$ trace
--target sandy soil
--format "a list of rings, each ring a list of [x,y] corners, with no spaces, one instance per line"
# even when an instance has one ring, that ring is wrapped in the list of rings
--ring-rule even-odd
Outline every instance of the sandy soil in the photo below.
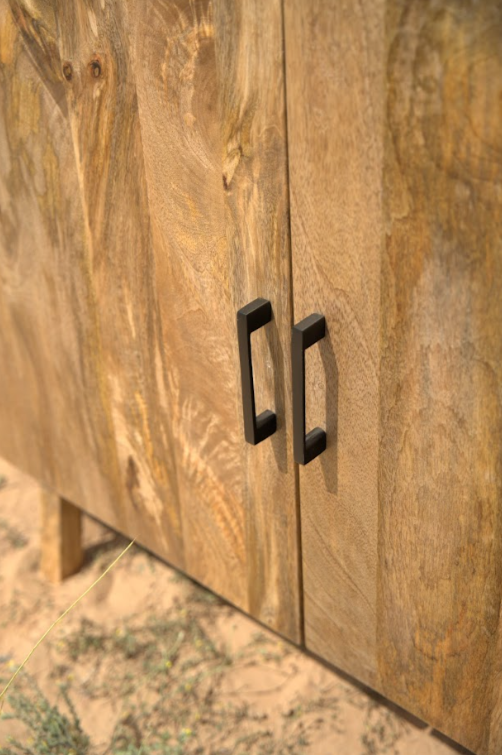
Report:
[[[9,737],[17,739],[28,753],[138,755],[192,753],[227,755],[276,753],[334,755],[444,755],[465,752],[392,706],[304,654],[134,545],[119,563],[39,647],[11,690],[0,721],[0,746],[13,753],[20,752]],[[128,543],[91,519],[85,519],[86,565],[80,573],[58,586],[47,585],[39,571],[38,485],[0,460],[0,681],[4,684],[45,630],[75,598],[89,586]],[[8,716],[14,712],[24,718],[25,724]]]

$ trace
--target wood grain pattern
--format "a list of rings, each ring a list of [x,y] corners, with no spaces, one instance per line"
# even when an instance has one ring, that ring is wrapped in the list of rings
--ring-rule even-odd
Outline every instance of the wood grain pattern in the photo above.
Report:
[[[58,583],[79,571],[84,561],[84,551],[82,545],[82,517],[81,510],[69,502],[50,491],[43,489],[41,493],[41,558],[40,567],[45,578],[54,583]]]
[[[142,247],[133,234],[148,235],[148,213],[138,221],[141,190],[141,153],[137,148],[137,126],[134,120],[134,95],[116,86],[125,102],[113,102],[113,72],[124,63],[119,14],[116,31],[107,30],[116,51],[108,50],[102,78],[94,76],[95,51],[101,44],[95,37],[78,47],[78,35],[86,35],[85,17],[92,17],[93,33],[103,32],[105,21],[97,17],[90,6],[81,9],[76,29],[78,3],[58,9],[46,3],[2,4],[5,63],[3,67],[4,124],[4,220],[2,298],[3,351],[1,447],[4,455],[63,495],[123,532],[136,531],[140,540],[178,565],[183,565],[176,492],[171,489],[176,476],[169,472],[169,444],[158,440],[165,432],[165,411],[151,384],[158,378],[152,353],[158,334],[153,324],[155,305],[144,281],[152,273],[144,263],[146,255],[132,252]],[[78,130],[80,113],[86,120],[83,135]],[[136,460],[134,441],[139,447]]]
[[[290,320],[285,123],[282,70],[282,27],[279,3],[217,3],[155,0],[146,11],[134,5],[134,39],[141,124],[156,261],[155,283],[162,294],[159,307],[166,334],[165,349],[170,365],[171,422],[177,451],[177,469],[186,558],[192,575],[291,638],[298,639],[300,633],[296,510],[293,468],[286,450],[287,435],[283,424],[273,441],[249,450],[243,440],[235,317],[237,309],[259,295],[271,297],[276,319],[268,331],[268,342],[260,332],[254,351],[258,400],[283,411],[286,400],[280,353],[287,342]],[[263,20],[270,24],[268,34],[258,37],[255,31]],[[273,524],[273,514],[282,513]]]
[[[327,413],[328,438],[331,424],[332,450],[301,472],[302,534],[304,546],[306,645],[477,752],[496,754],[502,750],[502,710],[500,606],[502,567],[501,509],[502,497],[502,163],[501,116],[502,76],[500,3],[391,0],[377,6],[323,1],[310,5],[286,2],[286,40],[295,320],[317,309],[326,316],[335,356],[315,364],[307,388],[311,401],[321,405],[324,389],[332,398]],[[311,426],[324,418],[310,406]],[[337,486],[326,483],[337,468]]]
[[[243,446],[245,461],[246,544],[248,555],[249,612],[298,642],[301,638],[299,583],[300,556],[298,545],[299,515],[295,506],[296,490],[295,469],[292,455],[290,337],[292,322],[290,239],[286,138],[286,118],[282,8],[280,0],[258,0],[229,3],[223,0],[214,3],[215,38],[219,88],[226,229],[233,301],[235,310],[260,296],[270,300],[273,308],[273,322],[253,336],[253,366],[256,390],[257,412],[273,407],[278,419],[278,430],[270,439],[257,447]]]
[[[379,577],[379,664],[383,689],[392,691],[392,697],[476,752],[488,751],[493,689],[501,680],[493,675],[499,628],[502,563],[501,515],[502,493],[502,148],[502,8],[499,3],[397,2],[389,3],[387,35],[387,129],[385,169],[387,240],[382,269],[382,322]],[[492,752],[501,752],[501,739],[492,743]]]
[[[285,386],[291,312],[282,20],[280,3],[154,2],[79,0],[55,3],[1,0],[1,153],[2,159],[2,284],[0,288],[0,355],[8,367],[0,377],[0,450],[12,461],[110,525],[131,536],[288,637],[298,640],[301,636],[296,485],[285,419],[271,442],[250,450],[243,437],[235,313],[255,296],[270,296],[275,314],[274,322],[254,338],[257,397],[284,417],[290,398]]]
[[[76,0],[60,3],[57,11],[61,63],[72,68],[66,87],[70,122],[88,235],[90,273],[99,321],[99,334],[102,357],[99,369],[107,383],[108,409],[114,429],[121,496],[119,500],[123,530],[136,533],[138,541],[169,557],[175,565],[184,566],[181,525],[178,506],[177,476],[172,445],[170,411],[165,384],[169,380],[155,279],[155,262],[153,253],[137,101],[134,63],[129,50],[128,19],[123,2],[101,3]]]
[[[170,420],[176,448],[186,556],[195,577],[242,607],[247,609],[247,568],[244,527],[243,482],[239,437],[238,377],[234,353],[235,329],[230,294],[224,217],[213,22],[208,2],[188,3],[154,1],[145,12],[137,6],[134,20],[135,57],[140,63],[137,70],[139,104],[156,260],[156,282],[163,294],[160,304],[166,335],[164,346],[169,366],[172,403]]]
[[[106,409],[107,399],[99,371],[100,352],[97,337],[97,321],[89,273],[87,235],[69,125],[65,91],[57,42],[57,24],[53,8],[46,3],[30,3],[30,11],[22,4],[0,2],[0,302],[0,446],[2,454],[71,500],[81,500],[81,490],[86,489],[89,501],[101,501],[103,519],[117,524],[112,502],[117,494],[112,426]]]
[[[384,16],[382,3],[287,0],[285,17],[293,260],[294,313],[296,322],[316,311],[326,316],[327,337],[306,354],[307,429],[317,425],[327,430],[327,450],[300,472],[306,644],[309,648],[370,684],[376,684],[377,546],[378,379],[380,282],[382,231],[381,185],[383,129],[383,56]]]

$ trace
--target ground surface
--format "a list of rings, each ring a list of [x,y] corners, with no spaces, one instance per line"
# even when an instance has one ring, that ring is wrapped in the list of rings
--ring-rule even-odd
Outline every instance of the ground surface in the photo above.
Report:
[[[441,740],[434,732],[346,680],[242,615],[147,553],[134,546],[119,563],[50,635],[12,686],[0,720],[0,755],[15,753],[71,755],[177,755],[181,753],[211,755],[303,755],[449,755],[465,751]],[[25,655],[62,611],[97,578],[128,543],[89,518],[85,523],[86,563],[82,572],[59,586],[49,586],[39,573],[38,485],[0,460],[0,681],[2,688]]]

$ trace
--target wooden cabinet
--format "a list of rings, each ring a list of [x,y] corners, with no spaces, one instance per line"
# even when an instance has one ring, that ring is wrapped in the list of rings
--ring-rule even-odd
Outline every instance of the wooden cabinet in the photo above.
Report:
[[[297,500],[289,427],[291,288],[281,2],[255,5],[199,2],[80,2],[1,3],[1,116],[2,234],[0,444],[2,453],[76,504],[139,541],[295,642],[301,640]],[[259,295],[273,299],[274,319],[267,331],[256,335],[254,363],[259,399],[276,408],[280,427],[271,442],[254,449],[243,442],[238,354],[235,322],[237,308]]]
[[[114,0],[0,0],[0,453],[62,496],[141,543],[274,629],[360,679],[476,752],[496,755],[502,748],[502,651],[500,619],[502,580],[502,8],[497,0],[362,0],[196,0]],[[327,449],[305,467],[293,461],[291,328],[313,312],[325,315],[326,335],[306,353],[306,426],[326,429]],[[259,296],[271,302],[273,318],[251,336],[257,411],[275,411],[278,430],[256,447],[244,442],[236,312]]]
[[[317,462],[299,470],[306,644],[318,654],[349,671],[476,752],[502,752],[500,662],[502,424],[502,6],[497,2],[337,2],[292,0],[286,3],[286,43],[294,305],[295,319],[315,310],[325,314],[329,335],[321,344],[307,391],[316,421],[326,415],[328,450]]]

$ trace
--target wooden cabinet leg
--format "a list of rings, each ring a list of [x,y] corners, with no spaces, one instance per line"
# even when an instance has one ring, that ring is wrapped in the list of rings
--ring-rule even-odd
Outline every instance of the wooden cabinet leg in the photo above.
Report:
[[[79,571],[83,563],[82,530],[81,513],[80,509],[64,499],[53,493],[43,490],[41,494],[41,570],[43,574],[49,581],[57,583]]]

